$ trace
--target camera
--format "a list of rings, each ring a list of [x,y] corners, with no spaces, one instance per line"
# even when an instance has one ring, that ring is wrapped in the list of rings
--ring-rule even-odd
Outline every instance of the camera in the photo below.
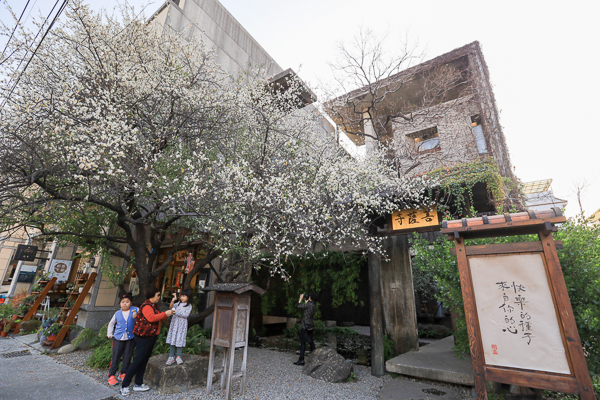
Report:
[[[308,299],[309,295],[308,293],[304,293],[303,296],[304,298]]]

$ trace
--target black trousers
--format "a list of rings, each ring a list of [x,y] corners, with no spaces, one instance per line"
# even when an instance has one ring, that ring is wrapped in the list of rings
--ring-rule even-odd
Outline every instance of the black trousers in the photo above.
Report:
[[[116,374],[122,357],[121,373],[126,373],[131,362],[132,357],[135,344],[133,339],[122,341],[112,338],[112,356],[108,376],[112,376]]]
[[[309,343],[311,351],[311,352],[315,350],[315,345],[313,339],[314,328],[312,329],[301,328],[300,335],[300,356],[299,360],[304,360],[305,353],[306,347],[306,343]]]
[[[122,387],[128,387],[135,375],[135,385],[143,385],[143,378],[148,361],[152,354],[153,349],[158,337],[158,336],[143,337],[135,335],[133,340],[135,341],[135,355],[126,373],[126,375],[122,383]]]

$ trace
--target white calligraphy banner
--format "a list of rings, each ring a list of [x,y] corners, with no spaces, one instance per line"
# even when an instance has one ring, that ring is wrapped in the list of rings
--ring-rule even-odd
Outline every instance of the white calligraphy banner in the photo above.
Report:
[[[568,363],[552,296],[550,290],[542,256],[538,253],[482,257],[468,257],[471,272],[485,360],[486,365],[501,366],[567,374],[571,373]]]
[[[58,281],[67,281],[69,277],[69,273],[72,265],[72,260],[59,260],[55,259],[51,261],[49,278],[56,277]]]

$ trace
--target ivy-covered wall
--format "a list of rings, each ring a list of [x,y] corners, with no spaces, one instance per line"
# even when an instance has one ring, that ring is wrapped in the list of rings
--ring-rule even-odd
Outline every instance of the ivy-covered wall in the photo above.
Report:
[[[474,188],[479,184],[485,184],[487,196],[498,213],[506,212],[513,208],[521,208],[522,198],[518,194],[515,198],[514,193],[518,193],[519,181],[504,177],[500,173],[498,166],[492,157],[485,157],[472,162],[456,164],[434,170],[428,173],[430,177],[439,181],[441,186],[430,191],[430,195],[436,202],[440,210],[446,218],[456,218],[471,217],[481,210],[475,209],[474,205],[478,199],[474,198]]]

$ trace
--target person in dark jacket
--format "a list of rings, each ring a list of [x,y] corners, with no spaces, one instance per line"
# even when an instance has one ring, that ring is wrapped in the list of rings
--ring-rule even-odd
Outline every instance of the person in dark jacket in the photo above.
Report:
[[[298,365],[305,365],[304,357],[305,355],[306,343],[308,342],[310,346],[311,352],[316,348],[313,340],[314,328],[314,318],[317,308],[316,302],[318,301],[318,297],[317,293],[313,292],[309,294],[309,295],[304,304],[301,303],[304,298],[304,294],[301,295],[296,308],[303,310],[303,316],[301,321],[300,342],[300,356],[298,361],[293,364]]]
[[[152,354],[153,349],[160,332],[160,322],[172,315],[175,311],[169,310],[165,312],[161,312],[157,304],[160,299],[160,290],[155,288],[151,288],[146,291],[145,296],[147,300],[140,306],[133,330],[135,346],[135,355],[122,382],[121,395],[128,396],[131,392],[129,386],[135,375],[135,384],[133,391],[139,392],[149,390],[149,387],[143,383],[143,379],[147,363]]]

